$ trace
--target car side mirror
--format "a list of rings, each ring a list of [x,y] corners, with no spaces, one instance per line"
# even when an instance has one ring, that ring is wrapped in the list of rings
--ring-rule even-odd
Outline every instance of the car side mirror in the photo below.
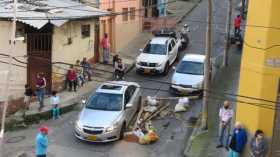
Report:
[[[125,105],[125,109],[132,108],[133,106],[133,104],[132,103],[128,103]]]
[[[139,49],[139,53],[140,51],[142,54],[143,50],[144,49]]]

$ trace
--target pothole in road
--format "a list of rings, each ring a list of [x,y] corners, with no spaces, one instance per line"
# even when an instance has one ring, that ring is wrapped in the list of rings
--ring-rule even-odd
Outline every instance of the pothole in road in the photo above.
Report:
[[[17,137],[12,137],[7,139],[6,142],[7,143],[17,143],[25,139],[27,137],[23,136],[15,136]]]

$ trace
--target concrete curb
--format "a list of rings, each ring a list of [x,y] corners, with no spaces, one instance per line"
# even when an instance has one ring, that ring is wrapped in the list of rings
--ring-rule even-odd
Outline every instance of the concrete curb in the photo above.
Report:
[[[192,155],[190,153],[191,148],[193,141],[198,134],[199,134],[200,130],[201,116],[199,116],[199,118],[195,125],[195,127],[192,132],[189,139],[186,143],[186,146],[184,152],[184,157],[192,157]]]

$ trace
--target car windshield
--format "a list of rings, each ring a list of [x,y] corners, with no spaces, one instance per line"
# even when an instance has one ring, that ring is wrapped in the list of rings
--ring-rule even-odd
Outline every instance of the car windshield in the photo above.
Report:
[[[149,44],[144,48],[143,53],[154,54],[165,55],[166,53],[166,45],[164,44]]]
[[[198,75],[202,75],[204,74],[204,70],[203,63],[197,62],[186,61],[182,61],[178,66],[176,70],[177,73],[189,74]]]
[[[86,108],[91,109],[98,110],[115,111],[120,111],[122,108],[122,102],[123,98],[122,94],[118,94],[104,93],[95,93],[89,100],[86,106]]]

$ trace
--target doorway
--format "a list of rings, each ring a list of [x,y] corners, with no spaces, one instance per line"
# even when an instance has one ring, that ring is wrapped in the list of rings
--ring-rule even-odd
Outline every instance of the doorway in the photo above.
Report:
[[[48,24],[39,30],[29,26],[26,26],[27,42],[27,53],[28,57],[27,72],[27,82],[31,87],[34,91],[36,88],[36,75],[39,73],[43,73],[46,79],[46,92],[49,93],[51,92],[52,82],[52,51],[52,36],[53,26],[50,24]]]

